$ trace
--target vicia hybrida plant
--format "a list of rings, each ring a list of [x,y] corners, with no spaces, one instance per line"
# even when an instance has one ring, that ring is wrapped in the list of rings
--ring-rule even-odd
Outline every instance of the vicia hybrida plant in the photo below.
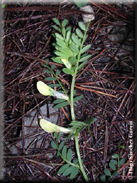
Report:
[[[78,137],[80,132],[83,128],[88,127],[95,121],[95,117],[85,122],[77,121],[75,116],[74,107],[74,103],[82,98],[81,96],[74,97],[76,92],[75,92],[74,88],[76,77],[78,73],[86,64],[91,55],[87,54],[87,50],[91,47],[91,44],[85,45],[85,42],[87,38],[87,33],[90,23],[90,21],[85,24],[82,22],[78,22],[78,27],[74,31],[69,25],[67,28],[68,22],[65,18],[61,24],[55,17],[53,20],[56,25],[53,25],[53,27],[57,32],[53,33],[56,41],[53,45],[55,48],[54,55],[56,56],[52,57],[53,62],[60,63],[63,67],[62,72],[63,72],[68,75],[72,78],[70,91],[66,90],[59,79],[58,75],[60,75],[61,71],[57,69],[55,65],[49,66],[48,63],[44,63],[45,72],[52,75],[44,80],[51,81],[55,81],[54,84],[47,86],[44,82],[40,81],[37,82],[37,88],[40,93],[45,96],[49,95],[58,98],[54,102],[56,108],[62,107],[70,104],[71,118],[71,122],[68,128],[65,128],[54,124],[44,119],[40,119],[40,125],[43,130],[50,133],[54,133],[55,141],[51,141],[51,146],[56,149],[57,153],[64,161],[64,163],[59,170],[58,173],[64,176],[68,176],[69,175],[71,179],[75,178],[79,171],[80,170],[86,182],[90,181],[89,180],[85,171],[84,168],[80,153],[78,141]],[[70,137],[74,137],[75,141],[75,146],[78,159],[72,159],[72,150],[67,148],[65,141],[59,142],[61,132],[62,133],[68,133]],[[54,91],[53,87],[56,87],[58,91]],[[62,89],[60,92],[58,88]]]

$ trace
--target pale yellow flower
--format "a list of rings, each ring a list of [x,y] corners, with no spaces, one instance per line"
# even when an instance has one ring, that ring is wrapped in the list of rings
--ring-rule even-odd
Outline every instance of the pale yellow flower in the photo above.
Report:
[[[44,119],[40,119],[40,124],[41,128],[47,132],[52,133],[56,132],[57,133],[61,132],[64,133],[69,133],[73,132],[73,130],[68,128],[62,127],[52,123]]]
[[[43,82],[42,81],[38,81],[37,84],[37,88],[40,93],[45,96],[52,96],[62,99],[69,100],[69,97],[66,95],[58,92],[53,89],[47,85]]]

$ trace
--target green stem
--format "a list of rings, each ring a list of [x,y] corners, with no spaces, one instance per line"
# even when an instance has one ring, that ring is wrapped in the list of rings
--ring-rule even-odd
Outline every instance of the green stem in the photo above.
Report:
[[[78,133],[76,133],[75,138],[76,151],[77,153],[79,163],[80,169],[84,178],[86,182],[89,182],[89,180],[84,169],[81,158],[80,153],[78,141]]]
[[[85,30],[82,42],[82,44],[81,44],[79,53],[77,57],[77,63],[76,67],[75,72],[73,75],[72,79],[71,88],[70,98],[71,104],[71,117],[73,121],[75,120],[74,105],[74,99],[73,101],[74,95],[74,89],[75,81],[78,70],[79,61],[81,56],[81,50],[82,50],[86,35],[88,28],[90,24],[89,22],[87,25],[87,26],[86,30]]]
[[[74,105],[74,88],[76,77],[78,70],[79,62],[81,55],[81,50],[82,50],[86,35],[88,28],[90,24],[89,22],[87,25],[87,26],[86,30],[85,30],[81,46],[80,47],[79,53],[77,57],[77,62],[75,70],[75,72],[72,77],[71,90],[70,94],[71,110],[71,116],[73,121],[75,120]],[[75,142],[76,150],[78,158],[80,169],[84,178],[86,182],[89,182],[88,178],[84,169],[81,158],[80,153],[78,141],[78,137],[79,131],[77,131],[75,135]]]
[[[74,88],[76,75],[75,73],[72,78],[71,89],[71,94],[70,98],[71,104],[71,117],[74,122],[75,118],[74,107]]]

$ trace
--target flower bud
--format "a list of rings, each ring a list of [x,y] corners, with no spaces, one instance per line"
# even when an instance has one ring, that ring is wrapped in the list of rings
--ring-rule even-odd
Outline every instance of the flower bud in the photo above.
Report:
[[[86,5],[86,6],[80,8],[80,10],[90,13],[93,13],[91,14],[85,14],[81,15],[83,16],[83,21],[86,23],[95,19],[95,15],[94,11],[90,5]]]
[[[70,62],[69,63],[68,59],[61,59],[61,60],[68,69],[71,69],[71,65],[72,66]]]

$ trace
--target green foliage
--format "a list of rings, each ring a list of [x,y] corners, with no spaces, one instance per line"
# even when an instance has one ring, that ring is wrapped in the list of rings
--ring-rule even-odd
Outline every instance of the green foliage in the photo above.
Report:
[[[67,74],[73,75],[74,74],[74,70],[66,68],[63,68],[62,71]]]
[[[61,29],[55,25],[52,26],[52,27],[59,32],[61,32]]]
[[[112,161],[109,163],[109,167],[113,170],[115,171],[116,169],[115,163],[114,165]]]
[[[104,168],[104,172],[106,176],[111,176],[111,174],[110,170],[106,168],[105,170]]]
[[[56,87],[60,87],[60,85],[58,84],[49,84],[48,86],[52,88]]]
[[[55,149],[57,149],[57,145],[53,140],[51,143],[51,146]]]
[[[67,153],[67,158],[65,158],[69,161],[71,161],[72,157],[72,150],[70,148]]]
[[[62,155],[65,159],[66,158],[67,150],[67,146],[64,146],[62,150]]]
[[[87,62],[86,60],[85,62],[81,63],[78,68],[78,70],[81,70],[82,66],[83,68]]]
[[[78,40],[78,36],[76,36],[73,32],[72,37],[72,39],[75,44],[79,46],[80,46],[81,42],[79,38]]]
[[[125,159],[124,158],[119,161],[119,166],[123,165],[125,163]]]
[[[69,124],[74,131],[76,131],[80,132],[84,127],[88,127],[94,122],[95,122],[96,119],[94,118],[92,118],[84,122],[75,120],[76,121],[71,121],[71,123]]]
[[[58,63],[63,64],[63,63],[60,59],[59,57],[53,57],[51,58],[54,62]]]
[[[3,4],[2,3],[1,8],[5,8],[7,5],[8,4]]]
[[[69,104],[66,100],[66,102],[63,102],[56,105],[53,107],[56,109],[67,106]]]
[[[77,175],[79,171],[80,170],[76,167],[72,166],[68,164],[63,165],[59,170],[58,173],[64,175],[62,176],[66,176],[70,175],[70,179],[74,179]]]
[[[102,182],[106,182],[106,175],[102,175],[101,174],[100,179]]]
[[[90,125],[94,123],[96,120],[97,119],[93,117],[91,118],[87,120],[86,119],[86,124]]]
[[[74,102],[76,102],[82,99],[83,97],[83,95],[79,95],[81,96],[78,96],[74,98]]]
[[[88,0],[81,1],[79,0],[74,0],[74,2],[80,9],[80,7],[84,7],[88,2]]]
[[[58,99],[53,102],[55,104],[61,103],[67,101],[63,99]]]
[[[86,30],[86,28],[83,22],[79,22],[78,24],[80,28],[84,31]]]
[[[64,107],[70,104],[69,103],[69,102],[63,99],[58,99],[54,101],[53,104],[58,104],[53,107],[57,109],[63,107]],[[74,102],[76,102],[82,99],[83,97],[83,95],[79,95],[81,96],[78,96],[74,98]]]
[[[47,81],[52,81],[57,79],[54,77],[48,77],[44,79]]]
[[[60,25],[59,21],[55,18],[52,18],[52,19],[54,22],[55,23],[60,26]]]
[[[77,175],[79,171],[78,160],[79,159],[72,159],[72,154],[73,154],[72,150],[65,145],[65,141],[59,142],[61,138],[61,133],[57,134],[59,133],[54,133],[54,136],[55,140],[51,142],[51,146],[57,151],[57,155],[58,155],[64,160],[64,164],[59,168],[58,173],[63,176],[68,176],[71,178],[69,179],[74,179]]]
[[[118,154],[115,154],[111,157],[115,159],[119,158],[119,155]]]
[[[81,51],[81,53],[83,53],[87,51],[87,49],[88,51],[91,46],[91,44],[89,44],[84,47],[83,48]]]
[[[51,62],[48,60],[45,61],[45,64],[43,64],[44,72],[49,76],[45,78],[46,81],[50,81],[51,84],[49,86],[53,88],[56,87],[58,92],[62,93],[68,96],[69,91],[66,91],[61,81],[59,76],[61,72],[71,76],[72,78],[76,78],[77,73],[84,67],[91,55],[85,54],[90,48],[92,44],[84,45],[87,38],[87,32],[89,24],[86,25],[82,22],[78,22],[78,28],[71,28],[67,19],[65,19],[60,23],[57,18],[53,18],[54,25],[52,26],[55,31],[53,35],[56,41],[52,44],[55,48],[54,52],[54,56],[51,58],[54,64],[51,65]],[[71,180],[76,177],[80,169],[82,173],[87,182],[86,173],[84,175],[84,169],[82,160],[79,158],[80,154],[78,145],[76,145],[76,151],[79,159],[73,159],[73,153],[71,149],[65,144],[65,140],[61,140],[61,133],[54,133],[54,139],[51,143],[51,147],[56,150],[57,156],[59,156],[63,159],[64,163],[57,172],[63,176],[69,176]],[[78,142],[78,134],[83,128],[88,127],[95,121],[93,118],[84,122],[78,121],[73,116],[71,111],[72,119],[70,126],[70,131],[72,130],[70,136],[75,137],[75,143]],[[74,97],[76,93],[74,89],[74,82],[72,82],[71,87],[70,98],[65,100],[63,99],[58,99],[53,102],[55,108],[60,108],[65,106],[70,105],[71,109],[74,107],[74,103],[82,99],[83,95],[78,96]],[[62,67],[61,70],[57,68],[55,63],[59,63]],[[82,3],[78,5],[82,7]],[[54,83],[51,82],[54,81]]]
[[[69,164],[66,164],[64,165],[60,168],[58,172],[59,174],[63,174],[65,170],[69,167]]]
[[[125,145],[121,144],[123,145],[118,145],[118,148],[121,149],[125,149]]]
[[[100,176],[100,180],[103,182],[107,182],[111,180],[113,178],[119,174],[118,170],[119,170],[121,165],[125,163],[125,159],[123,157],[121,160],[119,154],[114,154],[113,156],[112,154],[112,159],[110,161],[108,165],[109,165],[109,168],[105,168],[104,170],[104,174]]]
[[[65,141],[62,141],[59,146],[59,150],[62,150],[63,146],[64,148]]]
[[[68,24],[68,20],[64,19],[62,23],[62,27],[64,27]]]
[[[83,22],[78,22],[79,28],[76,28],[76,29],[73,33],[71,27],[66,27],[68,23],[69,22],[65,19],[61,24],[57,19],[54,18],[53,20],[56,24],[57,26],[52,27],[59,32],[54,33],[54,36],[56,40],[56,44],[55,42],[54,45],[56,50],[54,52],[56,56],[52,58],[53,61],[59,63],[64,64],[67,67],[62,69],[63,72],[70,75],[76,74],[75,71],[78,67],[78,71],[79,70],[86,64],[87,60],[92,56],[90,55],[84,55],[79,58],[79,56],[78,58],[79,53],[84,53],[92,46],[90,45],[85,46],[83,45],[87,37],[87,35],[84,35],[84,33],[87,29]],[[85,63],[79,65],[78,62],[84,62],[82,61],[86,61]],[[62,59],[67,59],[64,63]],[[72,68],[70,66],[71,64]]]
[[[56,71],[56,74],[57,76],[60,75],[60,71],[61,72],[58,68]]]
[[[52,67],[48,66],[46,63],[41,65],[45,68],[47,69],[44,69],[45,72],[49,74],[52,74],[54,76],[50,77],[46,77],[45,80],[48,81],[55,81],[59,83],[55,84],[51,84],[48,86],[53,87],[61,87],[63,91],[64,94],[66,94],[66,90],[65,89],[59,80],[57,76],[59,75],[61,71],[58,69],[57,68],[55,73],[54,70],[56,67],[53,63],[53,65],[50,66]],[[53,58],[51,59],[55,59],[55,60],[59,58]]]
[[[72,128],[77,128],[85,126],[84,127],[86,126],[86,123],[79,121],[75,121],[77,120],[73,121],[70,123],[70,126],[74,127]]]
[[[75,167],[73,167],[73,169],[70,175],[70,179],[74,179],[77,175],[79,171],[79,169]]]
[[[92,56],[90,55],[85,55],[78,61],[81,62],[82,62],[90,58]]]

